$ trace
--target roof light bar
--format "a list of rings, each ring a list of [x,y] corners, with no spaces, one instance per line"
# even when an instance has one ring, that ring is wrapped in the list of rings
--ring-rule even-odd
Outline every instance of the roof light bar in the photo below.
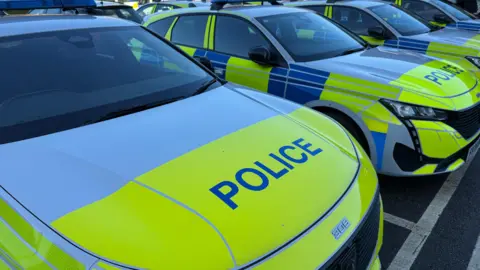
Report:
[[[247,3],[245,4],[252,3],[259,3],[264,4],[262,3],[267,2],[271,4],[272,5],[282,5],[282,3],[280,3],[276,0],[263,0],[265,1],[257,0],[250,1],[244,0],[211,0],[211,10],[219,10],[223,8],[226,4],[236,4]]]
[[[5,10],[12,10],[33,9],[37,9],[58,8],[66,8],[89,7],[95,7],[96,5],[94,0],[0,0],[0,9]]]

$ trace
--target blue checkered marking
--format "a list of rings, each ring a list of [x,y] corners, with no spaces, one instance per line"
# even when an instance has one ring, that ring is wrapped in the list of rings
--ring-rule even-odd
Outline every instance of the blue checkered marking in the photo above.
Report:
[[[400,38],[398,48],[403,49],[413,50],[417,51],[421,53],[426,53],[430,42],[426,41],[422,41],[413,39]]]
[[[323,71],[293,64],[289,66],[291,69],[289,74],[287,90],[286,94],[286,98],[300,104],[304,104],[310,101],[319,99],[330,73]]]
[[[398,40],[385,40],[384,42],[384,46],[386,46],[398,48]]]
[[[199,57],[201,56],[205,57],[207,53],[207,51],[202,49],[196,49],[196,51],[195,51],[193,56],[195,57],[195,56]]]
[[[458,24],[446,25],[449,26],[454,27],[467,30],[480,30],[480,25],[479,23],[461,22],[456,23]]]
[[[268,93],[281,97],[284,97],[285,92],[286,80],[288,70],[284,68],[273,67],[270,73],[268,85]]]
[[[223,79],[225,79],[227,65],[228,61],[230,58],[230,56],[209,51],[206,54],[206,56],[211,62],[216,74]]]
[[[383,162],[383,156],[386,138],[386,134],[384,133],[377,132],[373,131],[371,131],[371,133],[373,137],[376,148],[377,159],[377,163],[373,165],[375,165],[377,170],[379,170],[382,168]]]

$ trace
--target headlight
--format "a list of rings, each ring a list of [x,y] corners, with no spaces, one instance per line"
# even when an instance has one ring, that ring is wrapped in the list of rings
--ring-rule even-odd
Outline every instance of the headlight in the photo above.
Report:
[[[387,100],[381,100],[381,103],[391,110],[394,114],[400,118],[405,119],[431,120],[438,121],[442,121],[447,119],[447,112],[429,107],[426,107],[408,104],[395,101]]]
[[[480,58],[478,57],[466,56],[465,58],[473,64],[478,68],[480,68]]]

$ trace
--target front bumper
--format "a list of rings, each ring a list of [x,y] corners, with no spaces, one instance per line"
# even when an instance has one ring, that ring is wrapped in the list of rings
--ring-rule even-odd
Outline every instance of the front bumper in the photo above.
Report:
[[[387,134],[387,140],[390,140],[385,146],[384,163],[385,165],[379,173],[396,176],[416,176],[440,174],[454,171],[460,168],[467,160],[473,156],[469,151],[479,139],[480,135],[480,129],[473,133],[469,138],[465,138],[456,130],[445,123],[428,121],[413,120],[395,128],[395,132]]]

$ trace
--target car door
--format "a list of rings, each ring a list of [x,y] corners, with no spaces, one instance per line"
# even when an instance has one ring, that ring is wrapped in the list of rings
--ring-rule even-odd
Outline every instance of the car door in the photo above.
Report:
[[[371,15],[359,9],[351,7],[339,6],[333,6],[332,19],[342,25],[356,34],[360,36],[371,45],[383,45],[385,41],[385,38],[382,39],[374,37],[369,34],[369,29],[375,29],[373,28],[383,29],[386,36],[394,38],[394,36],[389,29],[385,28],[378,20]]]
[[[286,84],[285,83],[287,73],[286,64],[282,67],[256,63],[250,59],[249,53],[252,48],[259,47],[266,47],[272,54],[277,63],[285,63],[282,57],[265,36],[257,27],[250,22],[240,17],[225,15],[217,15],[212,18],[210,32],[208,33],[209,39],[206,55],[212,63],[216,74],[222,78],[232,82],[283,97],[285,93]]]

